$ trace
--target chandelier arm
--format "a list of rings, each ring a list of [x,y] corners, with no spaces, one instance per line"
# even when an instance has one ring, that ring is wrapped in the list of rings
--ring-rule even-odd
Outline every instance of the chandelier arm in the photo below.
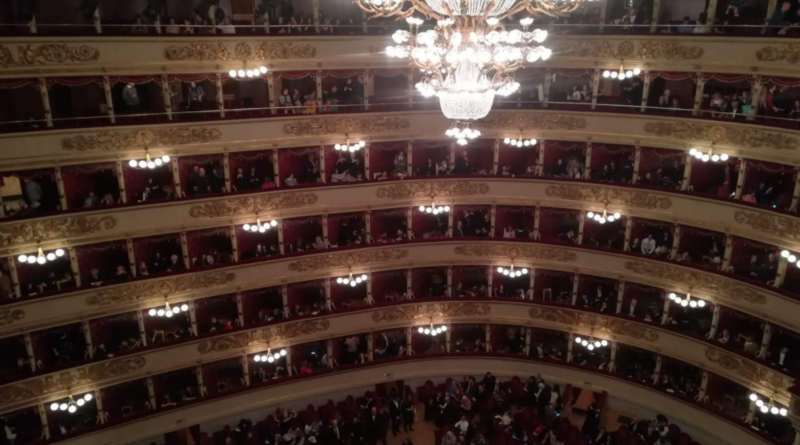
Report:
[[[583,4],[583,0],[567,1],[560,7],[547,4],[550,0],[523,0],[527,3],[531,4],[527,10],[532,13],[537,12],[553,17],[564,17],[579,9]]]
[[[445,18],[433,10],[422,0],[408,0],[411,4],[409,11],[415,10],[426,16],[436,20],[442,20]],[[410,16],[410,14],[407,15]]]
[[[485,23],[485,21],[489,18],[492,11],[495,7],[498,1],[499,0],[491,0],[489,4],[487,5],[486,10],[484,14],[481,18],[480,21]]]

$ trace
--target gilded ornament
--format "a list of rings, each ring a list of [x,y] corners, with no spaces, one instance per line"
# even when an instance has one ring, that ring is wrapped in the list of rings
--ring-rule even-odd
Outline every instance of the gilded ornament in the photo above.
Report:
[[[710,347],[706,349],[706,357],[709,361],[737,374],[747,381],[756,383],[769,388],[774,391],[785,391],[794,384],[792,379],[787,378],[780,374],[766,367],[716,348]]]
[[[220,140],[222,133],[220,129],[209,127],[174,127],[170,128],[152,130],[148,129],[142,130],[106,130],[69,138],[61,139],[61,146],[64,151],[80,151],[99,150],[108,151],[151,148],[157,145],[165,147],[205,143]]]
[[[476,317],[488,315],[491,311],[491,307],[486,304],[472,303],[431,303],[427,304],[423,304],[407,305],[379,310],[372,312],[372,318],[374,322],[388,322],[405,321],[423,318],[428,319],[432,317]]]
[[[2,309],[0,312],[0,326],[6,326],[12,324],[17,321],[24,319],[26,315],[24,310],[18,309]]]
[[[117,226],[117,220],[112,216],[70,216],[68,217],[61,217],[0,225],[0,246],[7,247],[26,243],[43,242],[51,240],[81,236],[112,229]]]
[[[795,240],[800,240],[800,223],[797,219],[771,214],[764,212],[736,211],[734,215],[734,219],[738,224],[748,226],[753,229],[774,236],[782,238],[789,238]]]
[[[606,203],[616,205],[621,205],[638,208],[668,210],[672,205],[670,198],[661,196],[654,193],[599,186],[569,185],[550,185],[544,190],[547,196],[569,200],[585,202]]]
[[[488,184],[470,181],[458,181],[454,182],[403,182],[386,187],[381,187],[376,190],[376,196],[380,199],[388,199],[397,200],[436,196],[466,196],[483,195],[488,193],[490,188]]]
[[[630,261],[625,263],[625,268],[629,271],[642,276],[667,282],[675,283],[713,294],[722,299],[743,300],[753,304],[764,305],[767,300],[767,294],[761,292],[753,286],[741,283],[734,279],[694,270],[684,267],[650,262]]]
[[[286,340],[327,331],[330,327],[330,321],[323,319],[321,320],[310,320],[287,323],[283,324],[211,339],[198,345],[198,352],[205,354],[228,351],[236,349],[258,345],[266,345],[268,342],[276,340]]]
[[[229,61],[258,60],[294,59],[301,59],[312,58],[316,56],[316,48],[310,44],[289,42],[266,42],[258,44],[254,47],[247,43],[240,42],[232,45],[224,43],[195,43],[187,45],[176,45],[167,47],[164,51],[164,56],[167,60],[176,61]]]
[[[770,46],[759,49],[756,53],[756,57],[759,61],[770,62],[787,62],[794,65],[800,63],[800,44],[785,44],[787,45],[775,46]]]
[[[459,255],[474,257],[501,257],[515,259],[520,259],[538,261],[561,262],[571,262],[577,260],[577,255],[573,252],[567,249],[552,247],[532,245],[520,245],[496,243],[483,243],[479,244],[466,244],[455,248],[455,253]]]
[[[342,118],[338,117],[303,119],[293,121],[284,125],[282,129],[283,133],[287,135],[302,136],[317,136],[333,134],[358,134],[373,133],[396,132],[410,129],[409,119],[398,117],[376,116],[366,116],[364,117]]]
[[[403,249],[391,248],[389,249],[373,249],[361,252],[332,253],[316,255],[293,262],[289,264],[289,270],[296,272],[302,272],[322,270],[336,268],[363,266],[400,260],[408,256],[408,249]]]
[[[534,307],[529,310],[529,316],[533,319],[541,320],[547,322],[561,324],[565,325],[565,327],[576,326],[587,328],[597,331],[617,335],[621,335],[640,340],[650,342],[658,341],[659,333],[655,330],[637,323],[617,319],[568,309],[558,309],[542,307]]]
[[[175,293],[186,292],[220,286],[234,281],[236,277],[233,272],[215,272],[211,273],[203,273],[189,274],[176,277],[157,280],[146,280],[129,284],[115,286],[99,290],[86,298],[86,304],[92,306],[105,306],[126,303],[151,298],[168,296]]]
[[[264,59],[268,60],[281,59],[304,59],[316,57],[316,48],[310,44],[287,42],[265,42],[256,45],[256,59]]]
[[[189,211],[189,215],[193,218],[212,218],[227,217],[239,215],[298,208],[315,204],[318,199],[317,195],[313,193],[280,193],[276,194],[253,197],[245,197],[230,199],[221,199],[200,205],[192,206]]]
[[[780,133],[743,126],[715,124],[709,123],[679,122],[647,122],[644,128],[645,132],[658,136],[683,140],[699,140],[718,143],[726,143],[756,148],[764,147],[779,150],[796,150],[800,145],[799,139]]]
[[[32,45],[19,45],[17,48],[18,57],[15,58],[10,48],[4,45],[0,45],[0,65],[6,66],[11,65],[29,65],[62,64],[73,62],[81,63],[86,62],[91,62],[99,60],[100,54],[99,50],[86,45],[77,46],[65,44],[46,44]]]
[[[686,45],[678,42],[656,41],[644,41],[639,43],[639,48],[636,55],[642,59],[682,60],[696,60],[701,58],[704,54],[704,49],[698,46]]]
[[[586,129],[588,123],[587,119],[578,117],[550,113],[546,114],[532,114],[495,112],[491,114],[486,118],[477,122],[478,127],[486,129],[520,129],[561,130],[579,130]]]
[[[4,66],[13,64],[14,58],[10,49],[4,45],[0,45],[0,65]]]

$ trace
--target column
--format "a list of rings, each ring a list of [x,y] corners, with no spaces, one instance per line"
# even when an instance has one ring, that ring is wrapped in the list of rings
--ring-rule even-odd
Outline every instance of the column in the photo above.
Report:
[[[703,401],[703,400],[706,396],[707,389],[708,385],[709,375],[708,371],[704,371],[702,377],[700,388],[698,394],[696,398],[697,401]]]
[[[647,107],[651,83],[652,79],[651,74],[648,70],[644,73],[643,94],[642,101],[640,109],[640,112],[645,112]]]
[[[766,19],[769,20],[772,16],[777,8],[778,0],[768,0],[767,13]]]
[[[241,291],[236,292],[237,315],[237,317],[240,327],[245,326],[245,321],[243,313],[243,296]]]
[[[126,241],[126,245],[129,263],[131,276],[136,277],[137,275],[137,267],[134,249],[133,242],[129,237]]]
[[[172,121],[173,119],[172,97],[168,79],[167,75],[161,75],[162,96],[168,120]]]
[[[581,211],[579,215],[579,222],[578,235],[577,244],[580,245],[582,244],[583,235],[585,224],[586,211]]]
[[[452,266],[448,266],[447,271],[447,297],[452,298]]]
[[[653,2],[652,21],[651,19],[650,33],[657,33],[660,16],[660,6],[661,0],[654,0]]]
[[[578,273],[573,274],[572,283],[571,302],[572,306],[576,306],[577,302],[578,295],[579,285],[580,274]]]
[[[11,279],[14,292],[15,298],[22,298],[23,296],[19,282],[18,273],[16,266],[16,259],[12,256],[8,256],[7,260],[9,268],[10,279]]]
[[[552,72],[551,68],[546,68],[545,74],[544,91],[544,97],[541,102],[543,108],[547,108],[549,101],[549,94],[551,85],[552,77]]]
[[[231,241],[232,253],[232,258],[233,262],[238,262],[239,260],[238,241],[236,231],[236,226],[231,225],[229,228],[230,237]]]
[[[757,407],[755,402],[753,402],[748,400],[749,403],[748,408],[748,412],[743,421],[748,424],[751,424],[755,416]]]
[[[658,354],[656,358],[656,362],[654,371],[653,376],[653,385],[657,385],[660,380],[660,377],[663,359],[661,354]]]
[[[94,399],[97,411],[97,423],[101,424],[105,424],[108,416],[110,416],[104,410],[103,406],[101,390],[97,389],[93,391]]]
[[[610,348],[611,348],[609,364],[607,371],[610,372],[614,372],[615,370],[617,347],[617,341],[611,341],[610,344]]]
[[[370,305],[374,304],[374,300],[372,297],[372,287],[371,285],[372,281],[371,272],[366,273],[368,276],[367,281],[365,286],[366,294],[367,294],[366,301],[367,304]]]
[[[681,226],[678,224],[674,224],[673,237],[673,245],[671,246],[670,259],[675,259],[678,253],[680,247],[681,231]]]
[[[76,252],[74,247],[70,247],[67,249],[70,259],[70,264],[74,279],[77,287],[81,287],[82,283],[81,277],[81,273],[78,261]]]
[[[372,362],[374,358],[373,351],[374,353],[374,341],[373,334],[374,333],[370,332],[367,337],[367,346],[368,354],[367,352],[368,362]]]
[[[328,215],[329,214],[325,213],[322,216],[322,231],[323,239],[326,243],[326,245],[329,241],[328,219]]]
[[[34,15],[31,20],[28,24],[29,26],[29,30],[31,34],[37,34],[38,32],[38,30],[36,24],[36,19],[35,15]]]
[[[750,112],[748,113],[747,120],[751,121],[755,120],[760,104],[760,100],[764,85],[761,76],[758,76],[752,86],[752,92],[751,96],[752,104]],[[776,0],[771,0],[770,4],[774,7]],[[772,16],[772,13],[769,14],[768,19]]]
[[[146,329],[144,321],[144,314],[142,310],[137,310],[136,313],[137,317],[137,321],[139,332],[139,336],[142,347],[147,347],[147,336]]]
[[[175,196],[179,198],[182,197],[182,191],[180,177],[179,164],[178,166],[179,161],[177,156],[172,156],[170,164],[172,169],[172,179]]]
[[[567,364],[572,362],[573,350],[573,346],[575,342],[575,334],[571,332],[569,334],[567,345],[568,347],[566,360]]]
[[[451,352],[451,335],[452,331],[451,326],[448,326],[448,330],[445,333],[445,350],[447,353]],[[413,333],[413,328],[412,331]]]
[[[694,104],[692,112],[692,116],[700,116],[700,108],[702,103],[704,87],[706,81],[702,72],[697,73],[698,77],[696,83],[696,88]]]
[[[366,12],[362,10],[362,33],[364,34],[368,34],[368,17]]]
[[[370,156],[369,143],[365,146],[364,157],[364,170],[366,179],[368,180],[371,178],[370,163]]]
[[[630,250],[630,241],[632,229],[632,224],[633,220],[632,217],[628,216],[626,218],[625,236],[624,247],[624,251],[629,252]]]
[[[600,69],[595,69],[592,80],[592,91],[591,110],[595,110],[597,106],[597,102],[599,91],[600,82],[602,77]]]
[[[49,440],[51,437],[48,424],[46,412],[47,409],[44,404],[40,403],[38,406],[40,420],[42,431],[42,435],[44,438]]]
[[[718,327],[719,320],[720,316],[720,308],[721,306],[717,304],[714,308],[712,315],[712,321],[711,328],[706,337],[713,340],[715,338]]]
[[[274,74],[270,71],[267,76],[267,85],[268,95],[270,107],[270,115],[276,115],[277,113],[275,97],[275,91]]]
[[[499,165],[499,157],[500,145],[500,141],[499,139],[495,139],[495,141],[493,151],[493,174],[497,176]]]
[[[456,143],[455,141],[451,141],[449,153],[449,157],[448,161],[451,168],[451,169],[454,167],[456,147]]]
[[[83,335],[85,340],[86,345],[85,356],[92,360],[94,354],[94,350],[90,327],[89,322],[85,320],[81,322]]]
[[[743,158],[740,158],[739,172],[737,180],[735,195],[734,199],[740,200],[742,195],[746,177],[746,168],[747,160]],[[793,197],[793,203],[795,200],[793,195]]]
[[[641,158],[641,147],[637,145],[635,148],[635,154],[633,170],[632,175],[632,184],[638,184],[640,166]]]
[[[492,288],[493,290],[493,273],[494,267],[490,266],[486,268],[486,270],[487,286],[489,291],[489,297],[493,296]]]
[[[38,78],[39,82],[39,86],[46,123],[47,128],[53,128],[53,122],[52,113],[50,105],[49,94],[46,79],[43,77]]]
[[[414,82],[414,70],[412,69],[408,71],[407,78],[408,100],[408,107],[409,109],[413,108],[415,87]]]
[[[601,33],[603,32],[604,24],[606,23],[608,11],[608,6],[609,0],[603,0],[602,5],[600,8],[600,13],[601,13],[600,17],[599,32]]]
[[[242,366],[243,378],[244,382],[244,386],[250,386],[249,367],[249,362],[247,354],[245,354],[239,358]]]
[[[277,149],[272,150],[272,159],[274,176],[274,180],[276,187],[280,187],[279,163],[279,153]]]
[[[496,212],[497,206],[493,204],[491,207],[490,220],[490,233],[489,237],[493,238],[495,237],[496,229]]]
[[[187,237],[186,232],[181,232],[180,235],[181,244],[183,261],[186,269],[191,269],[191,262],[189,257]]]
[[[664,302],[661,320],[661,324],[664,325],[666,324],[669,317],[669,312],[671,300],[668,298],[666,290],[662,290],[661,295],[664,300]]]
[[[59,202],[62,210],[66,210],[69,208],[68,201],[67,201],[65,188],[63,180],[62,172],[60,167],[56,167],[55,172],[58,194],[59,192]]]
[[[412,141],[408,141],[407,146],[407,173],[409,177],[413,177],[413,143]]]
[[[587,147],[585,159],[585,168],[584,179],[591,179],[591,170],[592,148],[592,142],[587,142]]]
[[[216,89],[217,103],[220,115],[221,118],[225,118],[224,99],[222,84],[222,79],[220,74],[217,74],[215,81]]]
[[[724,255],[723,259],[722,270],[727,271],[730,266],[730,262],[732,257],[733,249],[733,237],[730,235],[726,235],[726,243]]]
[[[328,357],[328,366],[329,368],[333,368],[336,361],[336,359],[333,355],[333,341],[329,339],[326,343],[326,350]]]
[[[110,83],[108,76],[103,76],[103,86],[104,90],[107,109],[107,113],[112,124],[116,122],[112,95]]]
[[[715,23],[718,0],[709,0],[708,4],[707,15],[707,24],[712,25]],[[658,1],[660,0],[655,0]]]
[[[325,147],[320,145],[319,150],[319,156],[320,178],[322,183],[327,183],[327,175],[325,159]],[[368,175],[369,167],[368,160],[369,154],[368,145],[365,149],[365,173],[369,179],[369,173]]]
[[[200,398],[206,397],[207,393],[203,379],[202,365],[197,365],[195,368],[195,372],[198,388],[198,393]]]
[[[525,338],[524,355],[528,356],[530,354],[531,340],[531,328],[529,327],[525,327]]]
[[[95,27],[96,33],[98,34],[102,34],[102,28],[101,17],[99,7],[95,8],[95,9],[93,13],[93,20]]]
[[[198,336],[198,332],[196,316],[196,307],[194,301],[188,301],[189,310],[190,322],[191,331],[194,336]]]
[[[279,249],[279,253],[282,255],[286,254],[285,253],[284,236],[283,225],[283,221],[281,220],[282,221],[278,221],[278,227]]]
[[[371,211],[367,209],[365,219],[365,234],[366,238],[365,243],[368,244],[372,244],[371,229]]]
[[[329,311],[335,309],[332,303],[331,296],[331,282],[330,278],[325,278],[324,283],[325,301],[326,309]]]
[[[36,373],[37,369],[35,353],[33,347],[31,338],[30,333],[26,333],[23,337],[26,350],[27,357],[30,363],[30,368],[32,373]]]
[[[370,94],[374,94],[374,83],[370,81],[370,74],[367,69],[364,73],[364,78],[363,89],[364,93],[362,99],[362,105],[365,111],[369,111],[369,102],[368,98]],[[352,110],[349,111],[352,112]]]
[[[154,410],[158,408],[157,403],[154,387],[154,384],[151,376],[147,376],[146,379],[148,390],[149,401],[150,409]]]
[[[539,231],[540,227],[540,220],[541,210],[539,206],[537,206],[536,208],[535,206],[534,219],[534,240],[538,240],[540,239],[540,235]]]
[[[765,326],[762,339],[760,350],[756,357],[763,359],[765,359],[769,351],[771,341],[772,329],[772,324],[768,323],[765,323]]]
[[[788,210],[792,211],[796,211],[798,207],[798,203],[800,200],[800,170],[796,169],[795,172],[795,177],[796,177],[793,195],[792,199],[791,204]]]
[[[535,268],[529,268],[529,291],[527,296],[530,300],[534,300],[535,278]]]
[[[312,0],[313,19],[315,28],[315,32],[318,33],[320,32],[320,15],[319,0]],[[319,95],[318,98],[321,98],[321,95]]]
[[[687,150],[686,157],[683,179],[681,185],[681,190],[685,191],[689,189],[691,181],[691,177],[692,169],[693,161],[692,163],[693,155],[692,157]]]
[[[540,143],[540,150],[539,148],[537,163],[538,163],[539,171],[534,173],[538,176],[542,176],[544,175],[543,171],[544,167],[544,156],[546,145],[546,140],[541,140]]]
[[[485,327],[485,339],[484,343],[485,347],[485,352],[489,353],[492,352],[491,341],[491,324],[486,324]]]
[[[409,240],[413,239],[413,207],[410,207],[406,208],[406,220]]]
[[[232,191],[230,174],[229,157],[229,153],[225,152],[223,155],[223,169],[224,183],[225,193],[229,193]]]
[[[289,313],[288,292],[288,287],[286,284],[282,284],[284,285],[281,285],[281,292],[283,309],[284,313],[288,315]]]
[[[617,292],[616,311],[617,315],[622,313],[623,305],[623,301],[625,289],[625,286],[626,282],[624,281],[620,281],[619,284]]]
[[[447,235],[448,239],[453,237],[453,230],[454,218],[453,214],[454,212],[451,208],[451,210],[448,214],[448,231]]]
[[[777,288],[781,287],[785,280],[786,272],[789,263],[787,259],[779,256],[779,262],[778,264],[776,277],[773,286]]]
[[[413,270],[414,269],[410,268],[406,271],[406,291],[410,298],[413,294]]]
[[[322,103],[323,96],[322,79],[322,74],[321,70],[317,70],[315,75],[316,89],[317,99],[318,103]]]
[[[116,170],[119,190],[121,202],[124,204],[127,203],[127,195],[125,191],[125,182],[124,177],[123,166],[121,161],[116,161]]]

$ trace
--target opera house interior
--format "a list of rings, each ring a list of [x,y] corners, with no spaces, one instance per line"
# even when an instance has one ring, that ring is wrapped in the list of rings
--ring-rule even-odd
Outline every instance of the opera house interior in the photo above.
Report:
[[[0,3],[0,445],[800,445],[800,309],[800,0],[5,0]]]

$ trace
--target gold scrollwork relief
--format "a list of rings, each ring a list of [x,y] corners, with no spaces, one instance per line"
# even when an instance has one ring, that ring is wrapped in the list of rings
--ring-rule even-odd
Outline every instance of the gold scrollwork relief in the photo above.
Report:
[[[734,219],[738,224],[748,226],[753,229],[774,236],[796,240],[800,240],[800,221],[792,218],[776,215],[771,215],[759,212],[741,211],[736,211],[734,215]]]
[[[399,117],[373,116],[367,116],[363,117],[343,118],[337,117],[323,118],[301,119],[285,124],[282,129],[283,133],[287,135],[302,136],[319,136],[323,135],[353,133],[357,134],[368,133],[374,133],[397,132],[410,129],[410,124],[408,119]]]
[[[187,45],[175,45],[165,48],[164,56],[167,60],[176,61],[232,61],[255,60],[296,59],[312,58],[316,56],[316,48],[310,44],[289,42],[265,42],[252,45],[248,43],[240,42],[232,45],[224,43],[194,43]]]
[[[466,196],[483,195],[488,193],[490,189],[489,185],[485,183],[466,181],[459,181],[455,182],[436,182],[400,183],[386,187],[381,187],[376,190],[376,196],[380,199],[388,199],[397,200],[436,196]]]
[[[92,150],[115,151],[129,149],[136,149],[153,148],[154,146],[167,147],[194,144],[206,143],[220,140],[222,133],[221,129],[208,127],[174,127],[165,129],[149,130],[107,130],[61,139],[61,148],[66,151],[88,151]]]
[[[17,321],[24,319],[26,315],[24,310],[20,309],[2,309],[0,312],[0,326],[6,326],[12,324]]]
[[[587,119],[572,116],[549,113],[547,114],[531,114],[496,112],[491,114],[486,118],[477,122],[478,127],[486,129],[515,129],[568,130],[580,130],[585,129],[588,125]]]
[[[800,141],[796,138],[781,133],[743,126],[725,125],[710,123],[676,122],[649,122],[645,124],[644,129],[646,133],[653,134],[657,136],[685,140],[700,140],[710,142],[731,144],[755,148],[768,148],[778,150],[796,150],[800,145]]]
[[[507,257],[505,258],[539,261],[562,262],[571,262],[577,259],[576,253],[566,249],[542,246],[521,246],[509,244],[495,243],[485,243],[481,244],[467,244],[455,247],[455,253],[462,256],[481,257]]]
[[[672,201],[667,197],[660,196],[655,193],[627,190],[623,189],[598,186],[568,185],[550,185],[544,190],[547,196],[576,201],[602,203],[607,203],[645,209],[655,209],[666,210],[672,207]]]
[[[727,370],[732,371],[739,375],[748,381],[757,383],[776,391],[786,391],[789,387],[793,385],[793,381],[767,368],[718,349],[710,347],[706,349],[706,357],[709,361],[718,365]]]
[[[640,340],[651,342],[657,341],[659,337],[659,333],[655,330],[639,325],[639,324],[602,316],[564,309],[558,309],[534,307],[529,310],[529,316],[533,319],[541,320],[546,322],[562,324],[568,326],[578,326],[616,335],[621,335]]]
[[[147,280],[139,282],[111,287],[97,291],[86,298],[86,304],[90,306],[106,306],[151,298],[168,296],[177,293],[209,288],[223,285],[234,281],[236,277],[233,272],[214,272],[212,273],[199,273],[157,280]]]
[[[14,223],[0,226],[0,246],[6,247],[39,241],[44,242],[49,240],[86,235],[101,231],[113,229],[117,224],[117,220],[112,216],[69,216],[38,221]]]
[[[488,315],[491,311],[491,307],[487,304],[471,303],[432,303],[428,304],[417,304],[379,310],[372,312],[372,320],[375,322],[385,322],[404,321],[424,318],[439,317],[475,317]]]
[[[624,41],[617,43],[604,40],[597,40],[564,41],[557,43],[554,49],[563,57],[596,58],[610,58],[614,59],[635,58],[654,60],[698,60],[704,55],[704,49],[698,46],[688,45],[678,42],[646,41],[635,42],[629,41]]]
[[[787,62],[793,65],[800,63],[800,44],[784,44],[786,45],[774,46],[770,46],[759,49],[756,53],[756,57],[759,61],[770,62]]]
[[[327,320],[311,320],[305,321],[293,322],[279,325],[212,339],[198,344],[198,352],[205,354],[229,351],[235,349],[258,345],[264,345],[271,341],[292,339],[297,337],[304,336],[327,331],[330,327],[330,322]]]
[[[378,249],[361,252],[333,253],[317,255],[290,263],[288,267],[291,271],[298,272],[315,271],[335,268],[363,266],[400,260],[407,257],[409,253],[407,249],[400,249],[392,248],[390,249]]]
[[[766,303],[767,296],[753,287],[739,283],[732,279],[698,271],[690,270],[688,268],[647,262],[630,261],[625,263],[625,268],[629,271],[642,276],[663,281],[672,282],[695,289],[711,293],[722,299],[744,300],[750,303],[762,305]]]
[[[189,211],[189,215],[193,218],[212,218],[227,217],[258,212],[275,211],[298,208],[315,204],[318,199],[317,195],[313,193],[281,193],[271,195],[252,197],[246,197],[231,199],[223,199],[217,200],[201,205],[192,206]]]
[[[78,46],[65,44],[45,44],[31,45],[17,45],[17,56],[15,57],[11,49],[5,45],[0,45],[0,65],[4,66],[15,65],[37,65],[52,64],[79,63],[91,62],[99,60],[100,52],[98,49],[85,45]]]
[[[75,387],[99,382],[127,375],[143,369],[147,360],[142,356],[117,359],[47,375],[0,387],[0,404],[6,404],[15,403],[60,391],[65,391]]]

